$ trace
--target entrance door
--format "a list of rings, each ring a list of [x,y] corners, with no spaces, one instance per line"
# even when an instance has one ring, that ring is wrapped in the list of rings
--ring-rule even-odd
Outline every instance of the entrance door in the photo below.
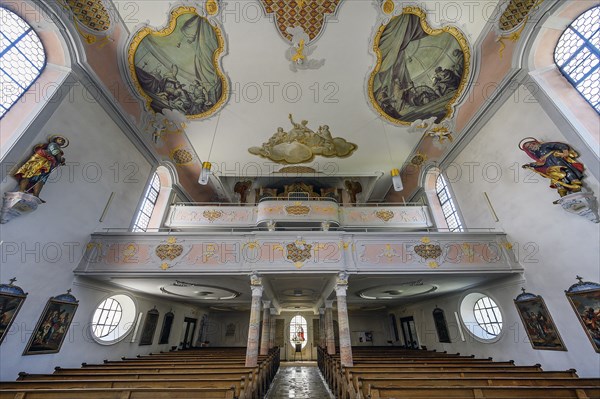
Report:
[[[195,328],[196,330],[197,319],[186,317],[184,319],[184,334],[182,344],[182,349],[188,349],[192,347],[192,341],[194,336]]]
[[[406,347],[410,349],[418,349],[419,345],[414,320],[412,316],[406,317],[400,319],[404,341]]]

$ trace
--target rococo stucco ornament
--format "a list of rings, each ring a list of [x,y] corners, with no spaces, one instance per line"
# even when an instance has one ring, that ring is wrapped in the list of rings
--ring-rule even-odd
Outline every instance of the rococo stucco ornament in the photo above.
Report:
[[[342,138],[332,136],[327,125],[320,126],[316,132],[307,127],[308,121],[304,120],[300,123],[296,123],[290,113],[289,118],[293,126],[288,133],[281,127],[278,128],[276,133],[265,143],[260,147],[252,147],[247,150],[251,153],[266,158],[278,163],[287,164],[293,164],[311,162],[318,155],[330,158],[335,157],[343,158],[348,157],[356,150],[357,145],[349,142]]]

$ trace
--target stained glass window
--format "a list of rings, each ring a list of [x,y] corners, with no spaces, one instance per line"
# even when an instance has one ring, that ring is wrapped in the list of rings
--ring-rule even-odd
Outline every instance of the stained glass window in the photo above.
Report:
[[[566,29],[560,38],[554,52],[554,60],[559,69],[565,77],[573,86],[592,106],[600,114],[600,6],[596,6],[583,13]]]
[[[38,36],[30,25],[17,15],[5,8],[0,7],[0,118],[2,118],[6,113],[33,84],[46,66],[46,55],[42,44]]]
[[[290,340],[293,345],[297,344],[301,344],[301,348],[305,347],[307,343],[307,322],[305,318],[299,315],[294,316],[290,323]]]

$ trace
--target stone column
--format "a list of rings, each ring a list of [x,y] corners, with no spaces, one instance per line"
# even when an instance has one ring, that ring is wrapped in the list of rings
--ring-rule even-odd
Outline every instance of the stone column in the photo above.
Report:
[[[262,329],[260,347],[260,355],[267,355],[269,348],[270,323],[270,301],[262,301],[263,305],[263,312]]]
[[[319,308],[319,345],[321,348],[325,348],[326,339],[325,322],[325,308]]]
[[[261,300],[263,289],[261,278],[255,274],[251,276],[252,300],[248,336],[246,358],[245,365],[247,367],[257,367],[259,343],[259,332],[260,314]]]
[[[347,280],[348,282],[347,273],[341,272],[338,277],[337,283],[335,287],[337,299],[338,318],[339,328],[340,352],[340,360],[343,367],[353,367],[353,359],[352,355],[350,331],[347,308],[346,293],[348,286]]]
[[[271,316],[270,320],[270,324],[269,345],[269,349],[271,349],[275,347],[275,341],[276,325],[276,321],[275,317],[277,314],[277,312],[275,308],[271,308],[270,311],[270,316]]]
[[[326,342],[327,352],[330,356],[335,354],[335,340],[333,322],[332,305],[334,301],[325,301],[325,316]]]

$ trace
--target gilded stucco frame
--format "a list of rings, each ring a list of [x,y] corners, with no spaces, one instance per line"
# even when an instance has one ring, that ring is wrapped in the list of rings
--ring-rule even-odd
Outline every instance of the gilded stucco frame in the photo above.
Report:
[[[444,26],[440,28],[432,28],[428,23],[426,19],[426,13],[423,9],[413,6],[409,6],[403,8],[401,13],[391,18],[388,22],[381,25],[375,36],[372,49],[378,59],[375,66],[369,77],[368,86],[368,93],[369,101],[376,112],[387,121],[399,125],[412,125],[411,121],[403,121],[392,117],[383,111],[377,102],[374,95],[373,89],[375,77],[381,68],[382,62],[382,55],[379,49],[379,44],[383,33],[391,20],[399,17],[405,14],[412,14],[418,16],[420,20],[422,29],[430,36],[435,36],[443,33],[447,33],[453,36],[457,41],[464,55],[464,65],[463,74],[458,88],[455,94],[448,102],[445,107],[446,111],[445,119],[452,117],[454,110],[454,104],[462,95],[466,87],[469,80],[471,67],[471,53],[469,44],[464,34],[456,26]]]
[[[143,39],[149,35],[153,35],[161,37],[168,36],[174,32],[179,17],[186,14],[194,14],[206,20],[214,31],[217,38],[218,46],[213,54],[212,63],[218,77],[221,81],[222,85],[222,94],[218,101],[208,110],[202,113],[193,115],[185,115],[189,119],[201,119],[206,118],[212,115],[222,108],[228,99],[229,85],[228,80],[220,67],[219,60],[225,52],[225,42],[223,34],[220,28],[212,23],[208,18],[200,14],[195,6],[181,6],[171,11],[170,18],[167,27],[161,30],[155,30],[150,27],[143,28],[136,33],[130,43],[127,51],[128,67],[131,80],[137,92],[143,98],[147,110],[154,112],[151,106],[152,98],[146,94],[139,82],[135,70],[135,55]]]

